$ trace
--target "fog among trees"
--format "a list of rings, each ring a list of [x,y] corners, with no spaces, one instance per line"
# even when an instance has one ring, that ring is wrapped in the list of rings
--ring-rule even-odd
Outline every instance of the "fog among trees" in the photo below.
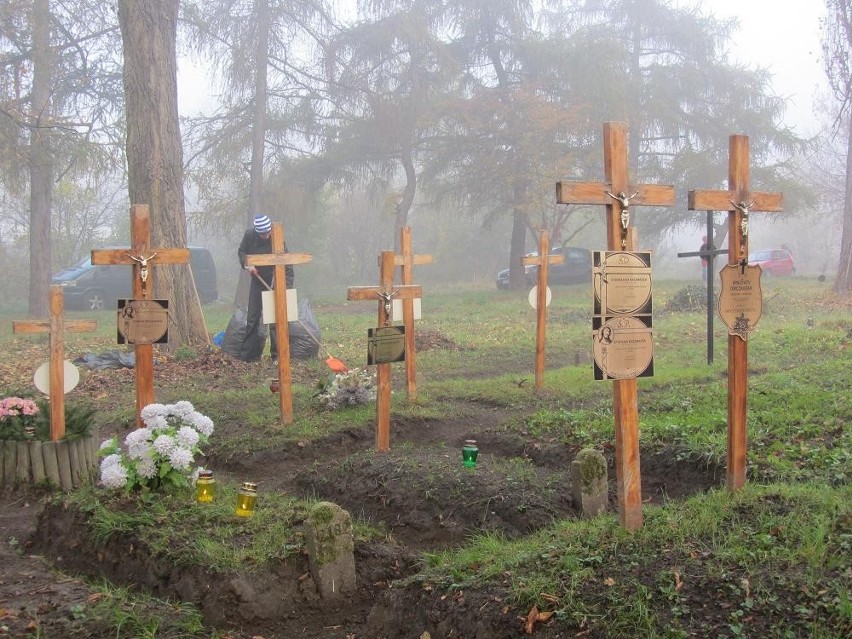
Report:
[[[415,251],[435,255],[435,263],[416,274],[426,283],[493,282],[494,274],[536,248],[538,229],[547,228],[555,246],[564,243],[600,250],[605,244],[602,209],[555,204],[554,184],[561,179],[603,180],[602,123],[627,121],[631,180],[675,185],[678,204],[670,209],[640,209],[634,216],[640,247],[653,250],[659,273],[692,274],[675,253],[698,248],[682,239],[700,237],[705,216],[685,210],[688,189],[724,187],[730,134],[750,136],[752,189],[784,192],[784,213],[753,219],[752,250],[786,244],[796,255],[798,274],[827,274],[839,292],[848,292],[852,231],[849,178],[849,53],[848,2],[825,0],[824,57],[833,92],[825,107],[825,135],[804,141],[782,125],[785,101],[771,92],[768,72],[730,62],[726,53],[737,26],[696,8],[676,8],[666,0],[358,0],[357,13],[320,0],[143,0],[106,3],[89,0],[0,0],[0,171],[3,175],[0,214],[0,269],[17,277],[0,279],[2,304],[44,315],[51,274],[102,246],[128,244],[130,198],[150,197],[152,219],[154,238],[210,246],[216,256],[223,301],[233,302],[238,282],[237,244],[253,213],[261,210],[283,224],[289,250],[312,253],[315,261],[296,270],[300,297],[332,293],[350,285],[376,283],[375,255],[397,243],[401,226],[411,226]],[[124,57],[141,56],[155,34],[119,26],[120,7],[140,5],[157,20],[175,12],[174,62],[202,70],[183,84],[170,85],[177,71],[149,64],[146,74],[124,75]],[[173,90],[217,95],[201,112],[182,113],[172,127],[166,113]],[[139,162],[164,180],[139,183]],[[155,143],[140,127],[157,125],[162,139]],[[524,285],[519,265],[510,279],[516,288]],[[182,275],[164,285],[174,295]],[[722,232],[726,216],[718,212],[716,222]],[[31,294],[24,303],[22,280]],[[191,330],[179,339],[193,342]]]

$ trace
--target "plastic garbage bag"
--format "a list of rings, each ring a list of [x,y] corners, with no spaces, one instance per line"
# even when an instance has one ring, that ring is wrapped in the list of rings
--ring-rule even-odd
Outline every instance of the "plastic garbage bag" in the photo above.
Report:
[[[237,359],[244,361],[256,361],[260,359],[263,353],[267,336],[266,326],[261,325],[257,333],[250,339],[246,341],[247,309],[239,306],[230,320],[220,346],[225,353]]]
[[[73,363],[93,370],[125,368],[135,368],[135,352],[128,352],[110,351],[98,354],[87,353],[73,360]]]
[[[318,356],[321,339],[320,328],[311,308],[310,300],[304,299],[298,302],[298,321],[289,322],[290,353],[292,358],[301,359],[312,359]]]

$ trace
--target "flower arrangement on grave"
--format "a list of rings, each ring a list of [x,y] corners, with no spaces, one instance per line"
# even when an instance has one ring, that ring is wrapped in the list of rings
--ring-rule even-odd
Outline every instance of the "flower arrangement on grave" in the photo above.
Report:
[[[376,397],[376,373],[366,368],[356,368],[347,371],[331,375],[326,383],[320,386],[320,391],[316,396],[317,401],[328,410],[335,410],[342,407],[362,405],[374,401]]]
[[[102,458],[100,469],[100,479],[103,486],[112,489],[168,489],[191,486],[198,470],[194,466],[195,455],[201,452],[201,446],[207,443],[214,429],[213,420],[200,413],[187,401],[180,401],[174,404],[149,404],[142,409],[140,416],[144,426],[128,434],[124,439],[125,451],[119,446],[117,436],[102,442],[99,453]]]
[[[0,439],[7,440],[21,440],[30,439],[34,437],[38,414],[40,409],[36,401],[26,398],[14,396],[0,399]]]
[[[11,396],[0,399],[0,440],[22,440],[49,441],[51,437],[50,424],[50,403],[44,399],[34,399],[24,396]],[[87,436],[90,432],[95,410],[84,406],[77,406],[65,403],[65,439],[72,440]]]

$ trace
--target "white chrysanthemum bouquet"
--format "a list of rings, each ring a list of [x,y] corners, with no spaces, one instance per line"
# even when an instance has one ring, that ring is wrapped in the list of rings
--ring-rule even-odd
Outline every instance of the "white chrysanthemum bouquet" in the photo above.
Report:
[[[105,440],[100,447],[99,455],[103,457],[100,467],[100,478],[103,486],[109,488],[125,488],[129,490],[136,488],[163,489],[188,486],[196,470],[193,466],[195,455],[201,451],[201,446],[207,442],[214,429],[212,419],[196,411],[189,401],[180,401],[174,404],[149,404],[142,409],[140,416],[145,425],[128,434],[124,441],[126,452],[120,448],[117,437]]]

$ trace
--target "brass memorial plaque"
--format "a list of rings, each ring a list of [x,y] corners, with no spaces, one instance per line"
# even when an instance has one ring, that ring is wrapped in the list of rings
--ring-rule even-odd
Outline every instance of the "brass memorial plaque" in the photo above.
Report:
[[[391,363],[405,360],[405,326],[389,326],[372,329],[368,329],[368,348],[367,365]]]
[[[151,344],[168,342],[168,300],[135,300],[119,299],[117,314],[117,336],[119,344]]]
[[[606,319],[599,317],[593,317],[593,336],[594,376],[595,380],[618,379],[628,379],[653,376],[653,354],[652,321],[650,316],[640,318],[636,317],[619,316]]]
[[[610,252],[595,251],[593,262],[594,315],[610,316],[615,315],[650,315],[652,311],[651,261],[649,252],[636,253],[620,251]]]
[[[718,303],[718,313],[722,320],[727,325],[729,334],[738,336],[744,341],[759,321],[762,313],[761,267],[757,265],[738,264],[734,265],[728,264],[720,271],[721,287]]]

